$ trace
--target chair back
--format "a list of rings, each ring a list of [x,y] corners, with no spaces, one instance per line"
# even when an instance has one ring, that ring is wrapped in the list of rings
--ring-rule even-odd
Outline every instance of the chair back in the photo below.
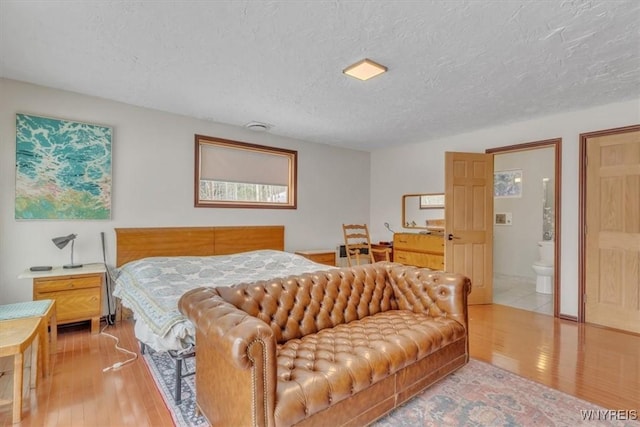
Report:
[[[372,250],[369,232],[367,224],[342,224],[345,244],[345,250],[347,257],[348,266],[359,265],[362,263],[376,263],[373,252],[376,251],[384,253],[386,262],[390,260],[390,249],[380,249]]]

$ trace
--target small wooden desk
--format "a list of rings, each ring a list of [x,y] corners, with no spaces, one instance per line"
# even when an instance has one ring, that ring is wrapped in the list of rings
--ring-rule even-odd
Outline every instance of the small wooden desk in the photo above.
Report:
[[[374,249],[378,250],[383,249],[389,249],[389,261],[393,262],[393,244],[391,243],[385,243],[379,242],[381,243],[371,243],[371,248]],[[378,251],[372,253],[376,262],[382,261],[386,261],[386,259],[383,253],[381,252],[376,252]]]
[[[37,352],[38,340],[35,339],[41,330],[41,324],[45,320],[41,317],[28,317],[24,318],[14,319],[0,321],[0,357],[10,356],[14,356],[13,389],[13,407],[12,416],[14,424],[20,422],[22,415],[22,395],[24,360],[24,352],[29,346],[33,346],[31,351],[30,374],[30,380],[31,388],[35,388],[37,383]]]

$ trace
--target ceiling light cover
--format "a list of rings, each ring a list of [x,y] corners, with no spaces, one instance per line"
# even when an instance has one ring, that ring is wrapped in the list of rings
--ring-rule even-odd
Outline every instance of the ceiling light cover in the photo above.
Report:
[[[251,130],[256,131],[266,131],[270,130],[272,126],[268,124],[259,122],[250,122],[245,125],[245,127]]]
[[[379,75],[387,71],[388,68],[369,59],[366,58],[344,69],[343,73],[355,78],[359,79],[364,81]]]

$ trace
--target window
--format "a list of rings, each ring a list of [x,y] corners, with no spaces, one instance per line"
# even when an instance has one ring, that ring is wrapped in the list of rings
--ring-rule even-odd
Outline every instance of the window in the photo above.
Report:
[[[296,209],[297,151],[240,142],[205,136],[195,135],[195,207],[279,208]]]
[[[435,193],[431,194],[426,194],[420,195],[420,209],[443,209],[444,207],[445,195],[441,193]]]

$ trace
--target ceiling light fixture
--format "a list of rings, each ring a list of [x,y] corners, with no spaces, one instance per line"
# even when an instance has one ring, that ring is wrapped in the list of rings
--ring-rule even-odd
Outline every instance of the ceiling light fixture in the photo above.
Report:
[[[344,69],[343,73],[350,76],[360,80],[365,81],[369,79],[379,75],[387,71],[388,68],[369,59],[366,58]]]
[[[250,122],[245,125],[246,129],[247,128],[254,131],[266,131],[271,130],[272,126],[265,123],[257,122]]]

